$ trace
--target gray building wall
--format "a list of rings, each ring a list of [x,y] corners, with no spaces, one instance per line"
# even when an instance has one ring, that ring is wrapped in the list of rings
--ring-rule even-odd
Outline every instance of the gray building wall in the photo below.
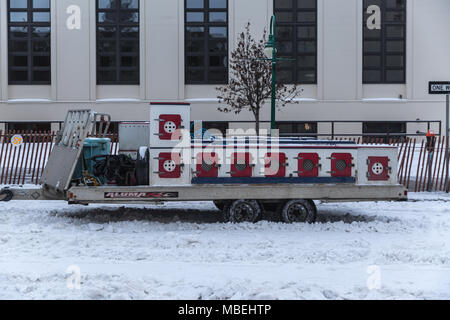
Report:
[[[99,112],[110,113],[115,121],[149,120],[149,101],[191,101],[193,120],[223,121],[244,120],[252,121],[252,114],[245,112],[237,116],[218,112],[215,85],[184,85],[184,0],[141,0],[140,35],[140,86],[96,86],[96,37],[95,0],[51,0],[52,14],[52,84],[48,86],[8,86],[7,16],[6,0],[0,0],[0,123],[12,121],[62,121],[68,109],[92,107]],[[407,0],[407,80],[405,85],[362,85],[362,0],[318,0],[318,85],[305,85],[303,95],[299,98],[300,104],[289,105],[277,114],[277,120],[285,121],[366,120],[370,121],[438,120],[445,122],[445,97],[428,95],[428,82],[435,80],[450,80],[450,38],[447,33],[450,28],[450,0]],[[251,22],[255,36],[259,36],[268,24],[273,10],[273,0],[229,0],[229,41],[230,51],[234,49],[237,37],[247,22]],[[77,5],[81,10],[81,28],[73,30],[67,28],[66,23],[71,14],[66,11],[70,5]],[[336,131],[360,133],[362,127],[354,124],[342,124]],[[319,133],[329,132],[329,124],[319,124]],[[270,112],[268,104],[263,111],[263,120],[269,120]],[[413,133],[426,128],[410,125],[407,132]]]

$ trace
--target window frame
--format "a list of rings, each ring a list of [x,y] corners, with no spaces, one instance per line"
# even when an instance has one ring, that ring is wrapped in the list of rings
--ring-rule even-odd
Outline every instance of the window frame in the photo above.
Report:
[[[403,0],[404,4],[403,8],[389,8],[386,0],[380,0],[381,6],[381,22],[380,37],[374,37],[366,36],[365,33],[367,26],[367,10],[366,1],[364,0],[363,3],[363,12],[362,35],[363,39],[362,52],[362,80],[363,84],[406,84],[407,70],[407,0]],[[403,56],[403,67],[398,67],[386,66],[387,56]],[[403,41],[403,44],[401,53],[387,50],[386,41]],[[402,37],[387,36],[387,27],[398,26],[402,26],[404,31]],[[365,47],[366,41],[380,41],[380,51],[377,53],[365,51]],[[380,57],[380,67],[366,67],[365,62],[366,56]],[[402,71],[403,75],[403,79],[400,81],[387,80],[387,71]],[[386,15],[393,12],[398,12],[402,13],[404,19],[400,22],[386,21]],[[371,81],[366,79],[365,76],[365,71],[380,71],[380,80]]]
[[[51,30],[52,24],[51,13],[52,9],[50,0],[49,1],[49,8],[33,8],[33,0],[26,0],[27,6],[26,8],[11,8],[11,0],[7,0],[7,30],[8,52],[8,85],[51,85],[52,76],[51,73],[51,51],[52,53]],[[49,28],[48,38],[44,40],[48,40],[48,51],[42,52],[33,52],[33,43],[43,41],[43,39],[35,38],[33,36],[33,30],[40,27]],[[11,21],[11,12],[27,12],[27,22],[17,22]],[[27,27],[26,38],[17,38],[12,35],[11,28],[14,27]],[[49,13],[49,22],[34,22],[32,17],[34,16],[33,13],[40,13],[38,12]],[[11,44],[14,42],[18,42],[27,43],[27,51],[12,51]],[[27,57],[27,66],[12,66],[13,57]],[[48,57],[48,66],[34,66],[34,57]],[[12,75],[14,71],[21,72],[27,71],[27,80],[12,80]],[[48,72],[48,80],[34,80],[34,72],[40,72]]]
[[[292,8],[277,8],[276,4],[277,0],[273,0],[273,14],[282,13],[287,12],[295,14],[295,21],[287,22],[283,22],[278,19],[276,20],[277,32],[282,27],[292,27],[292,38],[288,40],[281,39],[277,33],[277,48],[279,48],[280,41],[286,42],[290,41],[292,44],[292,52],[291,56],[283,55],[283,51],[279,50],[279,56],[287,57],[287,58],[296,60],[291,62],[293,65],[292,81],[285,81],[286,84],[294,84],[317,85],[318,81],[318,22],[318,1],[315,0],[315,9],[305,8],[298,8],[298,0],[292,0]],[[300,52],[298,48],[298,42],[311,42],[313,41],[315,44],[314,52]],[[313,27],[315,30],[313,37],[299,37],[298,27]],[[315,18],[315,22],[298,22],[298,13],[314,13]],[[299,67],[299,57],[314,57],[314,67]],[[314,80],[310,81],[299,81],[299,71],[314,71]],[[277,70],[278,74],[284,70],[290,70],[286,67],[278,66]]]
[[[6,122],[5,124],[5,128],[6,128],[5,132],[11,131],[20,132],[50,132],[51,130],[51,122],[47,121],[37,122],[20,122],[15,121],[17,122]]]
[[[362,131],[364,139],[382,139],[385,143],[390,139],[400,140],[406,138],[407,134],[407,128],[408,124],[404,121],[366,121],[362,123]],[[373,130],[376,131],[381,131],[379,132],[370,132],[370,126],[374,126],[378,128],[387,127],[387,130]],[[396,126],[400,126],[402,132],[394,132],[393,130]]]
[[[140,0],[137,0],[138,5],[138,9],[125,9],[121,8],[121,1],[117,1],[117,7],[107,9],[99,7],[99,0],[95,0],[96,2],[96,56],[96,85],[140,85],[140,67],[141,63],[140,48],[141,45],[140,40],[140,28],[141,14],[140,10],[141,6]],[[131,38],[124,40],[121,36],[121,27],[138,27],[138,34],[136,38]],[[120,22],[120,13],[124,11],[129,12],[137,12],[138,16],[138,22]],[[122,52],[121,47],[122,41],[138,43],[137,48],[139,49],[135,52]],[[117,17],[115,22],[99,22],[99,15],[104,12],[105,13],[116,13]],[[115,42],[114,51],[108,52],[100,52],[100,42],[102,41]],[[125,67],[121,66],[122,57],[137,57],[137,66]],[[100,29],[103,27],[111,27],[116,28],[115,35],[114,37],[102,37]],[[115,65],[106,67],[101,66],[101,57],[115,57]],[[136,72],[136,80],[121,80],[121,72],[125,71]],[[102,80],[99,74],[104,71],[105,72],[115,72],[115,80],[110,81]]]
[[[225,0],[226,4],[226,8],[210,8],[210,0],[203,0],[203,8],[188,8],[187,5],[188,0],[184,0],[184,27],[185,73],[185,85],[199,85],[206,84],[223,85],[228,84],[229,80],[229,7],[229,1]],[[209,42],[215,40],[209,38],[209,31],[211,27],[222,27],[226,28],[226,39],[215,41],[222,41],[226,43],[226,49],[217,53],[211,53]],[[204,29],[203,50],[196,52],[188,50],[188,43],[190,39],[189,35],[187,31],[189,27],[203,27]],[[209,64],[210,58],[215,56],[219,57],[226,56],[226,67],[211,67]],[[226,18],[226,22],[209,22],[209,14],[212,12],[216,12],[225,13]],[[187,15],[194,12],[201,13],[203,14],[203,22],[188,22]],[[189,70],[203,70],[203,80],[194,80],[189,78]],[[214,71],[225,71],[226,77],[221,80],[210,80],[209,73]],[[188,57],[196,57],[203,58],[203,66],[189,66],[188,61]]]

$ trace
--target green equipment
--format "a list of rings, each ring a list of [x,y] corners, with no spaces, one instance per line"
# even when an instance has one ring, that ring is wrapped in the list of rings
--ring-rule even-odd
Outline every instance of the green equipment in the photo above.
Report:
[[[94,158],[101,159],[100,155],[101,156],[106,156],[110,155],[111,147],[111,140],[108,138],[86,138],[83,145],[83,151],[81,156],[78,162],[73,175],[72,180],[90,180],[92,185],[104,185],[106,181],[105,177],[98,177],[94,176],[94,167],[95,163]]]

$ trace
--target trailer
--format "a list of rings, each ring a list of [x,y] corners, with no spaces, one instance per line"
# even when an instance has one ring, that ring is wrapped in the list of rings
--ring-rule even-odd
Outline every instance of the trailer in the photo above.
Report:
[[[328,202],[395,201],[407,201],[407,189],[397,181],[398,151],[396,147],[381,145],[360,145],[353,142],[296,138],[279,138],[272,136],[251,136],[233,133],[224,137],[217,134],[208,134],[206,139],[193,139],[190,134],[190,105],[186,103],[150,103],[150,121],[136,124],[126,122],[120,125],[119,139],[120,151],[118,155],[110,155],[110,141],[105,136],[111,117],[88,109],[69,111],[63,126],[58,135],[41,179],[39,188],[12,187],[3,189],[0,193],[0,201],[23,200],[64,200],[71,204],[87,205],[96,203],[133,204],[160,203],[170,201],[213,201],[222,212],[224,221],[239,222],[255,222],[261,219],[264,211],[277,211],[286,223],[315,221],[317,213],[314,199]]]

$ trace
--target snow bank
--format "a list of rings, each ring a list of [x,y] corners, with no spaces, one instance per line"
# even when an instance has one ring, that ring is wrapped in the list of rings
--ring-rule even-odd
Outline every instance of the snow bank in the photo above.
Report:
[[[446,195],[411,194],[411,202],[401,203],[318,204],[319,212],[318,223],[312,225],[298,224],[288,225],[278,222],[276,218],[255,224],[219,224],[220,214],[211,202],[173,203],[163,205],[133,206],[99,205],[87,207],[69,206],[63,202],[12,202],[0,204],[0,299],[400,299],[450,299],[450,197]],[[77,276],[73,270],[80,270],[80,289],[73,289],[70,285]],[[376,289],[369,285],[375,275],[379,285]]]

